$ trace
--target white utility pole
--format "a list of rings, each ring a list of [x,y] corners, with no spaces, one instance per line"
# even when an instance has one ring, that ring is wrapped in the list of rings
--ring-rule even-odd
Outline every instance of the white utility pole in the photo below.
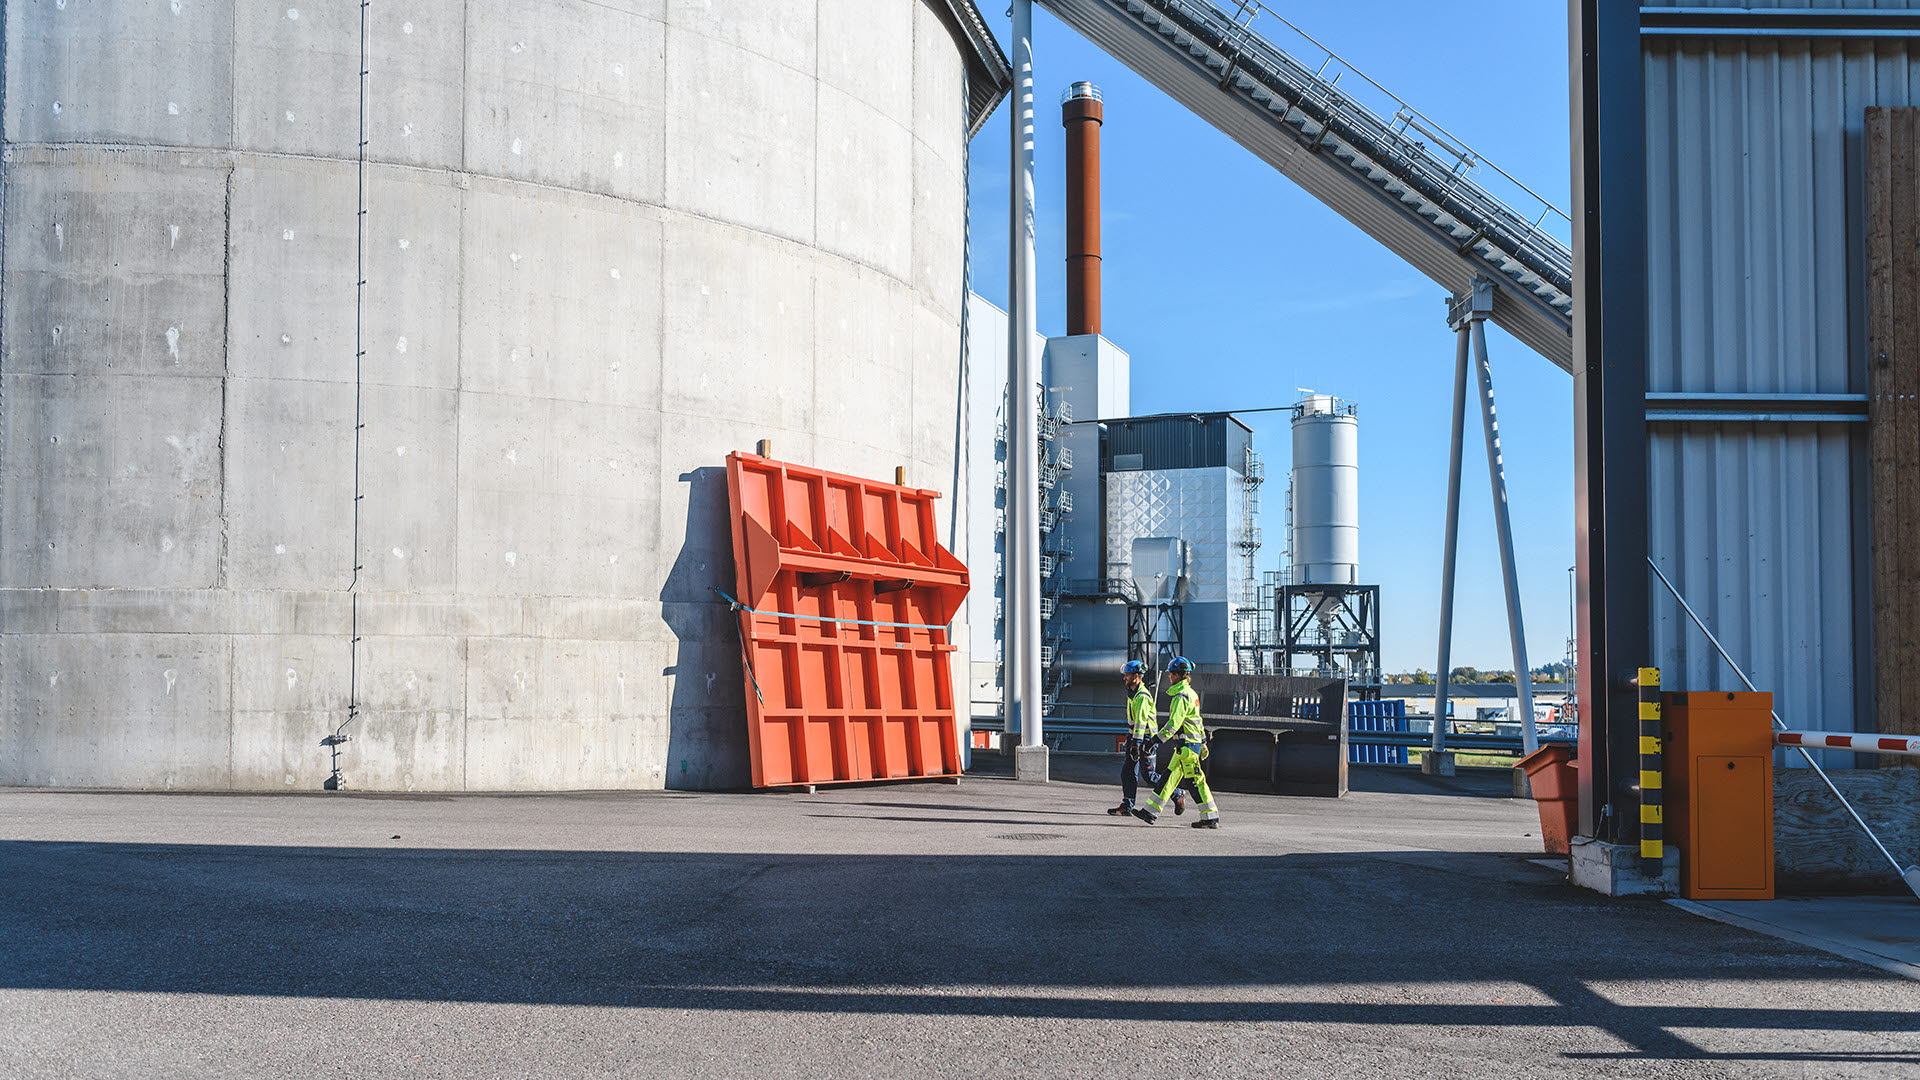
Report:
[[[1035,116],[1032,38],[1032,0],[1012,0],[1012,62],[1014,78],[1011,123],[1008,433],[1008,521],[1006,533],[1006,616],[1004,640],[1003,696],[1007,729],[1019,728],[1022,743],[1014,751],[1017,778],[1044,781],[1048,776],[1046,747],[1042,740],[1043,691],[1040,658],[1041,622],[1039,490],[1038,486],[1040,381],[1033,343],[1036,333],[1034,137]]]

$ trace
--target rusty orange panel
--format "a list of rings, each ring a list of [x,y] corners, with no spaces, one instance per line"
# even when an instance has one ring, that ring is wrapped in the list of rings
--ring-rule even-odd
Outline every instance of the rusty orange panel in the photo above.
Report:
[[[953,685],[950,623],[969,587],[966,567],[940,544],[934,504],[940,493],[838,474],[736,451],[727,458],[739,626],[749,667],[746,691],[753,786],[760,787],[959,775],[961,763]]]

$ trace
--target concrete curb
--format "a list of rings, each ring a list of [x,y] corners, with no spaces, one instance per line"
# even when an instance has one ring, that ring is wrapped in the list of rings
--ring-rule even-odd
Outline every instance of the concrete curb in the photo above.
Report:
[[[1875,967],[1911,980],[1920,981],[1920,965],[1911,964],[1875,953],[1750,917],[1730,913],[1689,900],[1674,898],[1665,902],[1682,910],[1726,924],[1810,947]]]

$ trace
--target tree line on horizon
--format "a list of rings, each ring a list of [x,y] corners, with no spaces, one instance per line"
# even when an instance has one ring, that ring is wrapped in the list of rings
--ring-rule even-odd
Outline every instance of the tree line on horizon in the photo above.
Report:
[[[1515,673],[1510,669],[1483,670],[1472,666],[1459,666],[1450,670],[1449,684],[1478,684],[1513,683],[1517,681]],[[1537,682],[1559,682],[1565,679],[1570,665],[1564,660],[1530,668],[1533,679]],[[1413,672],[1390,674],[1383,679],[1387,684],[1404,685],[1433,685],[1436,681],[1434,675],[1424,668],[1417,668]]]

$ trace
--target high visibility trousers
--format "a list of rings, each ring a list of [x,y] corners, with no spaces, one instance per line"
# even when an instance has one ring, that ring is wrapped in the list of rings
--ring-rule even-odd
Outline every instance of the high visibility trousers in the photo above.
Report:
[[[1201,820],[1213,820],[1219,817],[1217,806],[1204,774],[1198,754],[1190,748],[1183,746],[1174,752],[1161,786],[1148,798],[1148,810],[1156,815],[1161,814],[1177,789],[1184,783],[1191,783]]]
[[[1127,806],[1132,806],[1136,800],[1139,780],[1146,780],[1150,786],[1153,780],[1152,771],[1153,759],[1144,749],[1145,740],[1130,738],[1127,751],[1122,758],[1120,778],[1123,801]]]
[[[1124,800],[1131,806],[1136,800],[1137,792],[1136,781],[1145,782],[1150,792],[1164,779],[1158,767],[1158,753],[1147,751],[1147,740],[1129,740],[1129,755],[1138,752],[1137,762],[1130,757],[1123,762],[1121,779]],[[1192,780],[1190,776],[1182,782],[1188,790],[1192,791]]]

